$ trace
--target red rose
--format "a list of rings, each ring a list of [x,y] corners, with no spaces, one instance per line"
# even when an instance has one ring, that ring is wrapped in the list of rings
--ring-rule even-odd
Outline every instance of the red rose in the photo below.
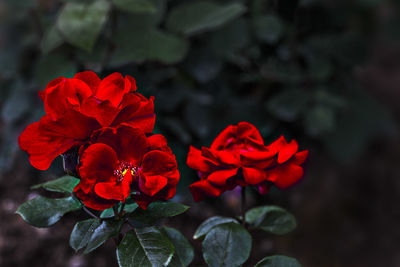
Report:
[[[113,73],[102,80],[93,72],[87,71],[76,74],[72,79],[60,77],[50,82],[44,91],[39,94],[44,103],[46,115],[42,117],[40,121],[29,125],[19,137],[19,146],[29,154],[31,164],[38,169],[44,170],[48,168],[55,157],[73,147],[85,143],[93,132],[101,127],[116,126],[122,123],[127,123],[139,128],[148,133],[152,132],[155,120],[153,98],[147,99],[139,93],[133,93],[136,89],[135,79],[127,75],[124,79],[120,73]]]
[[[298,146],[295,140],[288,144],[283,136],[269,146],[265,146],[262,138],[256,127],[249,123],[245,122],[241,122],[236,126],[232,125],[228,127],[219,134],[212,144],[210,148],[203,147],[199,150],[191,146],[188,154],[187,161],[188,166],[196,170],[198,170],[201,180],[192,184],[190,187],[194,200],[199,201],[208,196],[218,196],[227,190],[231,190],[237,186],[245,186],[252,185],[257,186],[261,193],[267,193],[271,184],[275,184],[278,188],[285,188],[297,182],[303,176],[303,170],[300,165],[305,161],[308,151],[297,152]]]
[[[130,196],[145,210],[149,203],[159,200],[167,200],[173,197],[176,191],[176,186],[179,180],[179,174],[175,157],[167,145],[165,138],[161,135],[154,135],[147,137],[139,128],[133,128],[125,123],[116,128],[107,127],[99,130],[92,135],[89,145],[80,149],[80,164],[78,168],[81,179],[79,184],[75,187],[74,191],[84,204],[92,209],[101,210],[111,207],[120,201],[124,202]]]

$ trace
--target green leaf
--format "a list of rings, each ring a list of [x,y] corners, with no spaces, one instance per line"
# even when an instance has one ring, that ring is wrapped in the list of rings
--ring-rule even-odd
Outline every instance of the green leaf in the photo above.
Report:
[[[110,208],[105,210],[100,214],[100,218],[110,218],[114,216],[114,212],[113,208]],[[126,204],[124,208],[125,213],[130,213],[137,209],[138,208],[138,204],[136,203],[132,203],[130,204]],[[120,207],[119,204],[118,207]]]
[[[48,227],[58,222],[63,215],[68,212],[80,209],[81,205],[79,201],[75,198],[71,197],[56,199],[51,199],[40,196],[24,203],[17,209],[16,213],[20,215],[26,222],[36,227]]]
[[[173,244],[175,248],[175,253],[171,261],[168,266],[171,267],[184,266],[184,267],[189,265],[192,261],[194,257],[194,252],[193,248],[189,242],[184,235],[177,230],[173,228],[165,227],[163,227],[163,229],[170,240]]]
[[[63,176],[63,177],[43,183],[32,186],[31,189],[34,189],[43,188],[49,191],[65,193],[72,193],[74,188],[78,184],[80,180],[77,178],[70,176]]]
[[[256,267],[301,267],[301,265],[296,259],[289,257],[281,255],[272,255],[274,256],[270,256],[266,257],[260,261],[254,266]]]
[[[166,235],[161,232],[157,227],[148,227],[146,228],[137,228],[127,233],[117,248],[117,259],[120,267],[142,267],[167,266],[170,262],[174,253],[174,247]]]
[[[266,16],[257,16],[257,17],[253,19],[253,27],[257,38],[261,41],[269,44],[273,44],[277,43],[282,36],[284,30],[283,23],[278,16],[268,15]]]
[[[90,52],[107,19],[107,15],[110,9],[110,3],[105,0],[99,0],[90,4],[71,2],[66,3],[59,16],[57,22],[57,26],[66,41],[73,45],[81,48]]]
[[[188,2],[175,7],[170,13],[167,19],[167,28],[173,31],[185,34],[187,36],[213,29],[219,27],[243,14],[246,10],[245,6],[239,3],[233,3],[222,5],[209,1],[199,1],[197,2]]]
[[[288,89],[290,90],[285,90],[269,99],[269,100],[266,104],[267,109],[273,114],[280,119],[286,121],[290,122],[296,120],[302,111],[303,112],[307,107],[307,105],[311,98],[308,92],[298,89]]]
[[[267,206],[257,207],[250,210],[245,214],[246,222],[252,226],[252,227],[260,229],[273,234],[282,235],[287,233],[295,229],[296,225],[296,221],[294,216],[285,210],[277,206],[271,206]]]
[[[305,118],[305,130],[307,134],[314,137],[319,136],[326,133],[332,132],[335,128],[335,124],[336,122],[335,117],[335,113],[332,107],[327,106],[323,105],[318,105],[306,111]]]
[[[100,220],[94,219],[89,219],[87,220],[81,221],[76,223],[71,233],[70,239],[69,243],[72,248],[76,251],[85,247],[88,243],[95,230],[99,227],[101,223]]]
[[[186,211],[189,207],[178,203],[170,202],[155,202],[150,204],[146,210],[141,209],[137,209],[132,213],[129,216],[130,219],[146,224],[151,224],[163,218],[176,216]]]
[[[110,238],[118,235],[122,226],[123,222],[122,221],[108,220],[104,220],[93,232],[88,242],[85,251],[84,249],[84,254],[87,254],[95,249],[101,245]]]
[[[155,13],[157,10],[157,8],[152,1],[146,0],[112,0],[113,4],[118,8],[121,10],[136,13]]]
[[[236,219],[227,217],[215,216],[204,221],[197,229],[193,237],[194,239],[198,239],[203,237],[214,227],[221,224],[233,222],[231,223],[238,223]]]
[[[251,250],[252,240],[250,234],[241,225],[234,223],[225,223],[227,224],[222,224],[215,227],[207,234],[202,244],[203,250],[203,256],[207,264],[211,267],[229,266],[233,267],[242,265],[248,258]]]
[[[68,58],[64,55],[59,53],[51,53],[42,56],[39,60],[35,72],[35,78],[39,85],[44,87],[47,83],[56,78],[61,77],[72,78],[77,71],[77,66]]]
[[[53,25],[45,34],[41,42],[41,48],[42,52],[47,54],[56,48],[63,44],[64,40],[55,25]]]
[[[148,29],[138,27],[140,28],[122,30],[117,33],[114,40],[117,46],[117,49],[113,55],[112,62],[113,65],[120,65],[132,62],[157,61],[168,64],[172,64],[178,62],[183,59],[188,49],[188,44],[186,40],[169,33],[154,29]],[[140,35],[140,39],[136,37]]]

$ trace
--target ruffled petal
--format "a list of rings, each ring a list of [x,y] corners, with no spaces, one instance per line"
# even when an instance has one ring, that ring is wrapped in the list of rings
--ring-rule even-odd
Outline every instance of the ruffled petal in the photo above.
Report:
[[[125,80],[120,73],[113,73],[102,80],[99,85],[97,89],[94,93],[97,98],[101,100],[107,100],[111,102],[115,107],[119,106],[122,100],[124,95],[129,92],[130,88],[126,88],[125,85]]]
[[[287,161],[296,153],[298,149],[298,145],[296,141],[294,140],[293,139],[290,143],[282,147],[283,148],[279,151],[277,161],[280,165],[281,164]]]
[[[244,179],[246,183],[252,185],[256,185],[266,180],[267,178],[267,174],[265,170],[260,169],[243,167],[243,169],[242,167]]]
[[[116,152],[120,161],[130,162],[136,164],[134,165],[139,165],[142,160],[144,154],[148,149],[148,143],[147,138],[144,133],[140,129],[134,128],[124,124],[123,124],[114,129],[109,127],[100,129],[92,135],[91,139],[93,143],[103,143],[108,145],[113,148]]]
[[[36,168],[42,170],[48,169],[54,159],[55,158],[69,149],[74,146],[82,144],[82,141],[64,137],[53,134],[48,131],[42,129],[45,127],[40,127],[41,122],[37,122],[28,126],[24,131],[19,137],[18,141],[20,146],[22,150],[26,151],[29,155],[29,159],[31,164]]]
[[[103,101],[100,101],[93,96],[86,98],[81,104],[80,112],[85,115],[91,117],[95,118],[99,123],[101,126],[106,127],[110,125],[114,120],[118,114],[119,111],[117,107],[113,106],[111,102],[107,100]]]
[[[304,163],[308,156],[309,152],[308,150],[306,150],[296,153],[294,158],[293,161],[294,164],[300,165]]]
[[[142,130],[146,133],[150,133],[153,131],[155,120],[154,107],[153,98],[147,99],[141,95],[137,93],[129,93],[124,96],[123,104],[122,102],[121,106],[122,108],[118,115],[112,123],[111,126],[115,126],[123,123],[127,123],[133,127],[138,128]]]
[[[303,168],[297,165],[288,163],[288,164],[278,166],[270,170],[268,170],[268,180],[274,183],[278,188],[283,189],[284,189],[296,183],[300,180],[303,175]]]
[[[142,166],[142,173],[146,176],[160,175],[164,176],[168,176],[168,174],[177,170],[177,164],[174,155],[161,151],[154,150],[156,151],[151,151],[145,154],[143,159]]]
[[[264,144],[263,138],[257,128],[253,125],[247,122],[239,122],[237,126],[236,133],[237,138],[240,139],[249,139],[254,142],[260,144]]]
[[[194,201],[197,202],[201,201],[207,197],[217,197],[221,195],[224,191],[222,188],[217,187],[213,185],[207,180],[201,180],[190,185],[189,188],[192,194]]]
[[[227,180],[237,175],[238,168],[234,168],[234,169],[221,170],[212,172],[207,178],[207,180],[213,184],[220,186],[224,186],[227,184]]]
[[[84,82],[90,87],[92,92],[96,92],[98,87],[101,82],[101,80],[97,75],[97,74],[92,71],[85,71],[83,72],[82,72],[75,74],[74,79],[78,79]]]
[[[82,180],[88,180],[92,183],[107,182],[111,182],[116,180],[114,173],[118,166],[118,158],[116,152],[109,146],[105,144],[100,143],[96,143],[91,145],[87,148],[84,151],[80,156],[80,162],[79,173]],[[83,187],[82,189],[86,192],[89,192],[90,188]]]
[[[168,182],[168,180],[166,177],[159,175],[150,176],[146,176],[142,175],[139,179],[139,185],[140,191],[144,193],[149,196],[153,196],[156,194],[166,186]]]
[[[197,170],[201,172],[207,172],[211,171],[216,164],[216,163],[211,161],[207,158],[202,156],[202,152],[198,149],[192,146],[190,146],[186,162],[189,167],[193,169]]]
[[[112,207],[116,204],[119,202],[116,200],[109,200],[99,197],[93,190],[88,193],[83,192],[79,187],[79,183],[75,188],[74,191],[76,195],[84,204],[86,206],[92,209],[101,211]]]
[[[115,182],[108,182],[98,183],[94,186],[94,190],[96,194],[102,198],[110,200],[113,200],[124,201],[124,197],[122,191],[121,184],[114,181]]]

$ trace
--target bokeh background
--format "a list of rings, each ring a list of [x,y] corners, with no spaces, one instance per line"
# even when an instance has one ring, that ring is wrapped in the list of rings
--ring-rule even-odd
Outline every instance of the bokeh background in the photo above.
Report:
[[[155,97],[157,119],[155,132],[164,134],[177,157],[182,177],[175,200],[193,206],[187,213],[171,220],[166,223],[182,230],[196,248],[196,256],[193,266],[204,266],[200,251],[201,243],[190,239],[195,229],[206,217],[219,214],[233,216],[239,213],[239,195],[234,191],[220,198],[194,204],[187,188],[198,176],[184,164],[189,145],[209,146],[216,135],[229,124],[247,120],[257,126],[268,143],[283,134],[289,139],[295,138],[302,148],[311,150],[303,182],[285,191],[274,190],[265,197],[251,191],[247,207],[265,204],[282,205],[298,218],[298,229],[284,237],[255,232],[251,259],[243,266],[250,266],[267,255],[282,254],[298,258],[304,267],[347,267],[400,266],[400,134],[400,31],[399,0],[212,0],[206,1],[158,0],[0,0],[0,266],[67,266],[72,267],[95,266],[116,266],[115,249],[111,241],[88,256],[76,255],[68,245],[69,235],[77,219],[88,216],[80,212],[69,214],[50,229],[36,229],[23,222],[14,212],[18,205],[37,194],[30,186],[63,175],[62,161],[58,158],[48,171],[37,171],[29,164],[26,154],[18,149],[17,137],[28,124],[38,120],[45,112],[37,93],[51,80],[59,76],[72,77],[77,71],[94,70],[102,77],[116,71],[135,77],[141,94]]]

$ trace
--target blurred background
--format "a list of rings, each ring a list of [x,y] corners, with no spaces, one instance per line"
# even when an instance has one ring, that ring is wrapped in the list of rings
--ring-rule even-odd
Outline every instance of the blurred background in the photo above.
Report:
[[[40,119],[45,112],[37,93],[50,81],[59,76],[70,77],[82,70],[94,70],[102,78],[115,71],[135,77],[140,92],[146,96],[154,95],[157,116],[155,132],[164,134],[177,157],[182,179],[175,200],[193,206],[187,213],[170,220],[167,224],[180,229],[196,248],[196,258],[191,266],[205,266],[200,253],[201,243],[190,238],[204,218],[215,215],[236,216],[239,212],[239,196],[235,190],[217,199],[213,199],[194,205],[187,186],[198,179],[196,173],[184,164],[190,143],[197,147],[209,146],[218,133],[228,125],[244,121],[251,122],[259,128],[267,143],[284,134],[288,139],[295,138],[302,148],[311,150],[303,181],[286,191],[273,190],[268,196],[261,196],[251,190],[248,207],[266,204],[280,205],[294,214],[298,221],[298,229],[284,237],[255,232],[251,259],[243,266],[251,266],[266,255],[281,254],[295,257],[306,267],[339,267],[400,266],[400,210],[398,204],[400,200],[400,31],[399,0],[212,0],[208,1],[154,0],[0,0],[0,266],[117,266],[114,246],[111,241],[88,256],[76,255],[68,245],[69,235],[77,218],[87,218],[84,213],[71,213],[50,229],[37,229],[26,224],[14,212],[19,204],[39,193],[30,190],[30,186],[63,175],[62,161],[58,158],[47,172],[35,170],[29,163],[26,154],[18,149],[17,138],[27,125]]]

